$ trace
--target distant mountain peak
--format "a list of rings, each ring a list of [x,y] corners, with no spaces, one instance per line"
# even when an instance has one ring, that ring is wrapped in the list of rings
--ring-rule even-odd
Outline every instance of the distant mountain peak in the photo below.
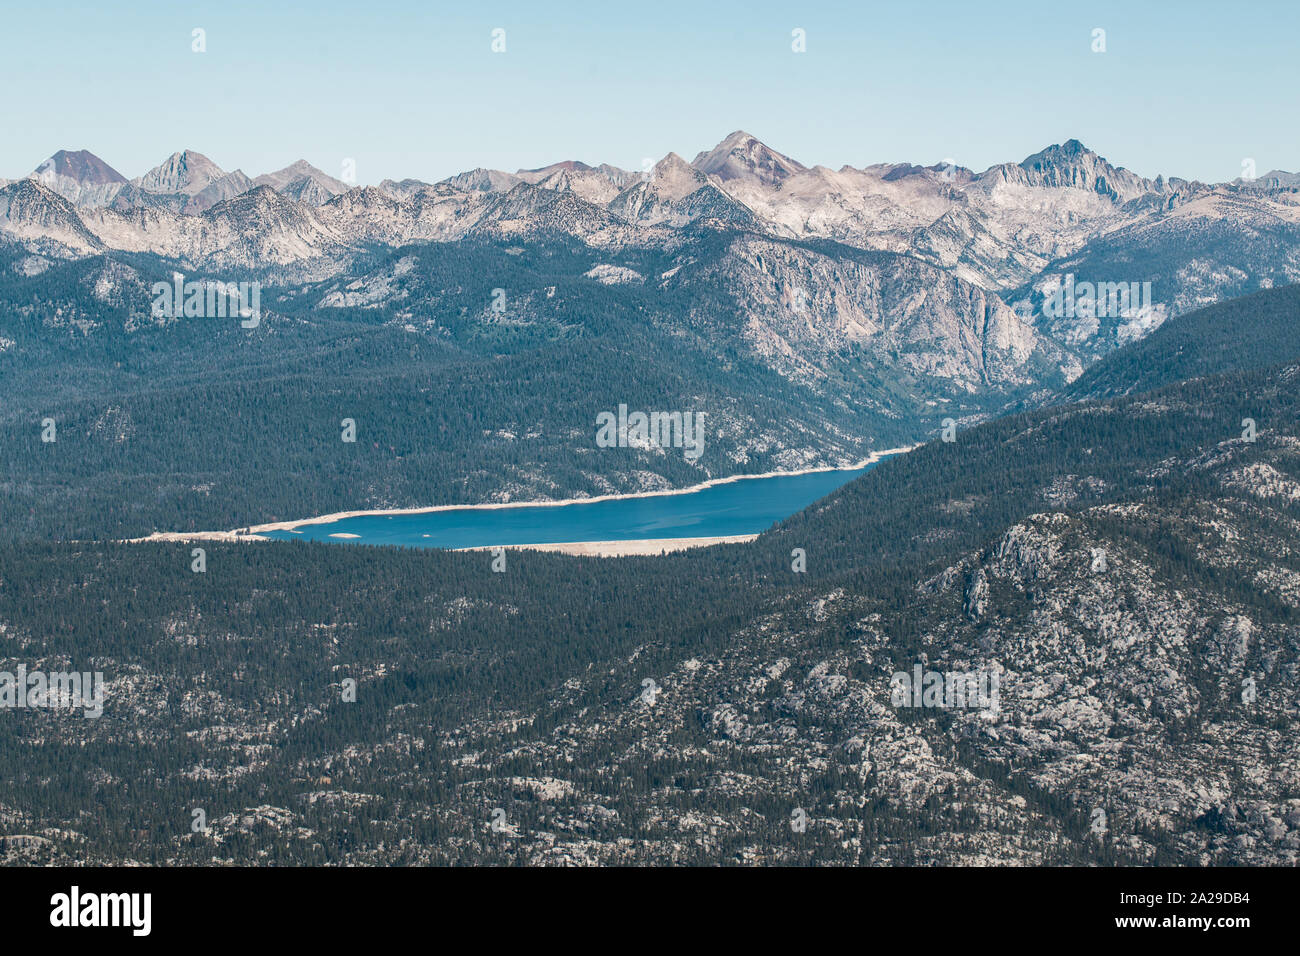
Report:
[[[531,178],[536,177],[533,181],[538,181],[558,171],[590,171],[594,168],[584,162],[573,160],[568,160],[533,169],[519,169],[515,175],[522,177],[527,176]]]
[[[697,169],[694,165],[686,162],[683,157],[674,152],[669,151],[662,159],[658,161],[653,168],[654,174],[665,173],[672,171],[683,171]]]
[[[1260,189],[1288,189],[1300,186],[1300,173],[1288,172],[1283,170],[1273,169],[1253,179],[1239,178],[1233,181],[1234,185]]]
[[[520,181],[517,175],[501,171],[478,167],[441,180],[439,185],[444,185],[452,188],[469,192],[505,192],[512,188]],[[425,185],[415,180],[404,180],[400,183],[391,183],[389,190],[401,194],[405,194]]]
[[[1076,163],[1086,159],[1092,159],[1103,163],[1107,163],[1100,155],[1086,147],[1080,140],[1072,138],[1063,143],[1051,145],[1028,157],[1020,163],[1021,167],[1026,169],[1039,168],[1045,165],[1068,163]]]
[[[83,185],[102,185],[127,183],[126,178],[94,154],[84,149],[72,151],[60,149],[36,168],[35,173],[39,178],[50,175],[66,177],[74,180]]]
[[[258,176],[251,181],[256,186],[267,186],[290,198],[313,205],[320,205],[337,195],[348,191],[349,185],[330,176],[303,159],[299,160],[279,170]]]
[[[161,193],[182,193],[195,196],[213,182],[223,177],[226,173],[210,159],[194,150],[187,149],[172,154],[166,161],[132,182],[145,191]]]
[[[716,146],[714,150],[729,150],[741,148],[746,148],[755,143],[762,145],[758,138],[743,130],[736,130],[729,134]],[[706,155],[701,152],[701,156]]]
[[[298,175],[311,175],[309,174],[326,175],[322,171],[315,167],[306,160],[301,158],[280,171],[284,173]]]
[[[1023,180],[1027,185],[1075,188],[1097,193],[1121,203],[1151,190],[1154,185],[1128,170],[1111,165],[1106,159],[1088,148],[1078,139],[1071,138],[1063,143],[1052,145],[1028,157],[1017,166],[1023,173]]]
[[[772,149],[747,132],[738,130],[729,135],[710,151],[698,154],[691,165],[700,171],[724,181],[739,179],[770,186],[778,184],[793,175],[806,171],[806,167],[791,158]]]
[[[6,232],[19,238],[39,241],[48,239],[83,254],[89,254],[103,250],[103,243],[85,227],[69,200],[34,176],[13,182],[0,189],[0,221]]]
[[[907,163],[891,164],[874,168],[885,170],[881,175],[883,182],[896,182],[913,177],[937,177],[941,181],[956,184],[964,184],[971,181],[974,177],[973,171],[949,161],[945,161],[928,166],[923,166]]]
[[[323,182],[337,185],[340,191],[346,191],[347,185],[330,176],[304,159],[300,159],[281,169],[254,177],[253,182],[259,185],[268,185],[277,189],[288,183],[305,176]]]

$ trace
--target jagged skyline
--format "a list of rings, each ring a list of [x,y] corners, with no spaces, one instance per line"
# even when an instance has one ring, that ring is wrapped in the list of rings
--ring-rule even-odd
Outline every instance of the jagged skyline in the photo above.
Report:
[[[744,128],[809,167],[946,160],[977,170],[1073,137],[1143,176],[1174,175],[1209,182],[1231,181],[1252,158],[1259,172],[1300,167],[1300,131],[1276,118],[1290,113],[1299,68],[1285,47],[1300,25],[1300,11],[1283,3],[1268,4],[1269,31],[1201,2],[1179,7],[1178,16],[1111,3],[1092,4],[1084,14],[1012,2],[994,15],[938,1],[922,25],[901,9],[801,8],[769,3],[701,8],[669,3],[648,16],[639,10],[608,10],[598,19],[507,3],[482,13],[433,10],[401,2],[372,4],[361,19],[352,7],[325,2],[308,17],[236,3],[208,11],[145,5],[130,13],[100,10],[77,0],[66,13],[87,27],[69,35],[37,10],[13,10],[5,20],[11,48],[0,71],[11,89],[38,88],[41,95],[8,97],[0,169],[7,178],[24,174],[56,148],[91,148],[131,179],[176,149],[195,147],[229,170],[271,171],[305,156],[333,177],[353,158],[359,185],[408,176],[432,182],[471,168],[530,169],[568,158],[638,169],[645,158],[708,149],[726,129]],[[505,29],[505,53],[492,53],[492,31]],[[806,53],[793,53],[791,33],[805,30]],[[1097,29],[1105,30],[1106,52],[1092,51]],[[204,30],[204,53],[192,52],[195,29]]]
[[[325,187],[318,202],[349,188],[374,184],[353,181],[346,166],[338,172],[348,181],[341,181],[303,156],[280,168],[250,175],[242,166],[224,166],[196,148],[174,150],[167,158],[134,176],[125,174],[90,148],[61,148],[42,160],[32,171],[0,176],[0,185],[33,176],[49,185],[52,174],[86,183],[135,185],[151,192],[168,192],[167,183],[192,176],[200,182],[194,191],[221,177],[244,177],[239,192],[266,184],[281,192],[296,181],[311,180]],[[735,130],[714,145],[698,151],[692,159],[674,149],[661,157],[645,157],[641,169],[579,158],[561,158],[537,167],[498,168],[478,167],[457,171],[436,182],[454,182],[479,173],[500,174],[534,183],[557,171],[604,172],[623,184],[618,174],[638,175],[675,158],[723,181],[734,175],[728,171],[728,158],[738,146],[755,145],[772,165],[778,180],[821,166],[827,169],[929,169],[980,176],[1005,165],[1030,164],[1055,150],[1074,150],[1095,156],[1121,171],[1136,174],[1121,162],[1113,162],[1075,137],[1045,145],[1020,159],[1006,157],[986,168],[971,168],[947,159],[931,164],[913,159],[855,167],[851,163],[806,165],[745,130]],[[1265,183],[1271,177],[1279,177],[1289,186],[1300,174],[1286,168],[1256,168],[1249,178]],[[1199,181],[1172,170],[1151,179]],[[387,177],[382,183],[431,182],[411,176]],[[1204,182],[1208,185],[1241,183],[1242,176]],[[199,167],[194,174],[179,168],[192,161]]]

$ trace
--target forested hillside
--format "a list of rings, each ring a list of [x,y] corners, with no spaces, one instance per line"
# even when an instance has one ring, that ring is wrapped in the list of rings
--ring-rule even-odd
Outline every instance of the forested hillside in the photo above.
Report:
[[[171,281],[172,265],[152,256],[102,256],[66,263],[0,250],[0,525],[9,537],[39,540],[137,537],[156,531],[220,530],[343,510],[562,498],[688,486],[713,477],[857,462],[875,450],[907,444],[938,428],[943,417],[979,418],[1061,376],[981,365],[995,351],[971,337],[993,307],[956,280],[944,279],[944,312],[955,324],[943,334],[970,347],[958,380],[929,364],[934,327],[917,327],[914,306],[875,342],[840,334],[793,337],[810,319],[775,298],[760,310],[767,332],[793,341],[776,359],[762,351],[736,303],[768,278],[757,260],[735,269],[718,265],[753,252],[744,239],[700,229],[676,254],[632,249],[612,258],[577,241],[511,244],[473,241],[375,251],[354,263],[358,277],[266,287],[257,326],[245,329],[236,318],[156,318],[151,310],[153,283]],[[853,296],[871,296],[882,275],[891,284],[883,305],[908,302],[914,287],[940,275],[916,259],[820,245],[768,243],[762,253],[782,255],[781,282],[799,281],[800,270],[842,269],[855,275]],[[702,413],[707,427],[704,453],[696,460],[650,448],[598,449],[595,417],[622,404],[635,409]],[[344,419],[355,422],[356,443],[343,442]],[[816,375],[795,374],[786,363],[802,368],[816,360]]]
[[[1299,322],[1291,289],[1238,301],[1230,321],[1254,346],[1220,350],[1153,337],[1106,358],[1095,374],[1116,397],[1048,408],[981,424],[887,462],[753,542],[660,557],[601,560],[512,551],[504,574],[491,572],[489,555],[275,543],[207,546],[206,572],[193,573],[189,545],[11,544],[0,550],[0,628],[6,660],[105,672],[105,716],[12,710],[17,733],[2,736],[0,807],[9,861],[352,862],[1296,863],[1300,840],[1296,755],[1300,598],[1300,412],[1295,359],[1265,366],[1258,358]],[[901,709],[891,700],[891,673],[917,666],[998,673],[1001,701],[996,709]],[[792,571],[792,551],[805,550],[807,572]],[[1165,384],[1186,367],[1195,379]]]
[[[1154,331],[1137,347],[1120,351],[1089,369],[1065,390],[1063,398],[1074,401],[1142,391],[1231,369],[1250,369],[1266,367],[1300,357],[1300,336],[1296,335],[1296,317],[1300,310],[1300,284],[1257,293],[1195,311]]]

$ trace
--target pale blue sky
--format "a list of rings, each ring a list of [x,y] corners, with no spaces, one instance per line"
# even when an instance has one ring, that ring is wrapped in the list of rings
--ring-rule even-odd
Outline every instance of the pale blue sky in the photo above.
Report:
[[[303,157],[337,177],[344,157],[354,158],[359,183],[409,176],[431,181],[477,165],[513,170],[570,158],[639,168],[643,159],[675,151],[689,159],[739,127],[810,166],[955,160],[978,170],[1074,137],[1135,172],[1217,181],[1235,179],[1246,156],[1259,168],[1300,169],[1300,4],[1292,0],[1072,3],[1019,0],[996,2],[679,2],[575,4],[385,0],[303,3],[282,9],[269,2],[53,2],[6,8],[0,62],[0,176],[22,176],[58,148],[87,148],[132,178],[180,148],[195,148],[224,167],[256,175]],[[206,29],[207,53],[191,53],[191,29]],[[791,52],[791,29],[807,31],[807,53]],[[506,54],[489,50],[494,27],[506,29]],[[1091,52],[1093,28],[1106,29],[1106,53]]]

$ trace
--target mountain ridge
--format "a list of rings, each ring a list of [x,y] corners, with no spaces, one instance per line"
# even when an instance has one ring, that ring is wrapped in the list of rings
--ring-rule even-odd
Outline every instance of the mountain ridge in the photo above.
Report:
[[[59,198],[27,196],[0,219],[0,237],[38,251],[73,258],[108,250],[161,255],[200,269],[272,270],[284,281],[346,273],[378,243],[393,249],[408,242],[453,242],[475,236],[561,237],[608,249],[674,249],[700,229],[753,231],[776,239],[827,240],[867,251],[888,251],[925,261],[999,296],[1024,319],[1085,364],[1182,312],[1263,287],[1300,281],[1300,192],[1276,177],[1262,183],[1209,185],[1161,176],[1149,181],[1111,163],[1075,139],[1047,147],[1017,163],[1003,163],[978,174],[952,164],[806,167],[739,129],[689,163],[673,151],[641,172],[569,160],[515,173],[475,169],[431,185],[415,180],[352,188],[303,161],[255,178],[221,168],[194,150],[183,150],[132,182],[84,183],[49,171],[42,185]],[[1053,314],[1053,291],[1075,281],[1150,284],[1150,300],[1126,315]],[[249,202],[225,208],[253,217],[243,224],[224,214],[213,229],[210,209],[266,186],[290,203]],[[91,178],[113,178],[84,156]]]

